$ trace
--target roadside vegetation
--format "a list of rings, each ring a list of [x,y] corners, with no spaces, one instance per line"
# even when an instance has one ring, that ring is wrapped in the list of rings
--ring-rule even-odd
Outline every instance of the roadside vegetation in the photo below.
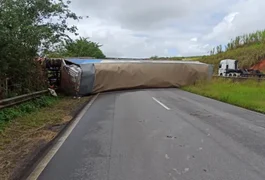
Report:
[[[20,176],[24,174],[40,154],[57,135],[72,119],[91,98],[92,97],[84,97],[78,100],[71,97],[58,96],[58,98],[52,97],[46,97],[30,102],[25,103],[13,108],[7,109],[3,112],[1,112],[2,117],[4,117],[6,121],[1,123],[0,139],[0,179],[21,179]]]
[[[263,113],[265,113],[265,81],[258,82],[257,80],[247,80],[240,82],[234,82],[230,79],[226,79],[220,78],[222,79],[213,79],[210,81],[203,81],[191,86],[183,87],[184,90],[204,96],[218,100],[238,106],[252,110]]]

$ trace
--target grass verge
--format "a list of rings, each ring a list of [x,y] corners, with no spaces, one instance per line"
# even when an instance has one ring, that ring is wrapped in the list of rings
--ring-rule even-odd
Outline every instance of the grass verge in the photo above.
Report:
[[[37,108],[29,108],[30,113],[24,113],[23,108],[25,108],[25,104],[17,107],[16,111],[14,109],[10,112],[16,112],[15,114],[19,114],[12,120],[8,120],[8,123],[2,123],[2,130],[0,134],[0,179],[19,179],[26,169],[32,164],[32,160],[36,158],[46,145],[55,138],[58,133],[71,121],[73,117],[92,97],[84,97],[79,100],[68,97],[60,97],[56,99],[46,99],[45,106],[40,106]],[[26,107],[32,106],[37,102],[31,102]],[[7,114],[10,114],[9,110],[8,113]]]
[[[205,82],[199,82],[195,85],[183,87],[184,90],[197,94],[211,98],[215,99],[238,106],[259,112],[264,113],[265,113],[265,82],[262,82],[258,83],[258,82],[253,80],[249,80],[242,82],[233,82],[232,80],[226,79],[213,79],[213,80]]]
[[[19,105],[4,109],[0,111],[0,133],[1,133],[11,120],[16,119],[14,118],[22,117],[27,114],[30,113],[34,112],[40,109],[41,108],[50,106],[58,101],[60,99],[50,96],[42,96],[42,97],[23,103]]]

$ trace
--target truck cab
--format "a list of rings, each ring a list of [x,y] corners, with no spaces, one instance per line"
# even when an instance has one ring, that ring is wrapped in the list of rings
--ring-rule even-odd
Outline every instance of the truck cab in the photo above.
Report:
[[[238,67],[238,61],[233,59],[226,59],[221,61],[220,61],[218,73],[219,76],[232,76],[236,77],[241,75],[240,74]]]

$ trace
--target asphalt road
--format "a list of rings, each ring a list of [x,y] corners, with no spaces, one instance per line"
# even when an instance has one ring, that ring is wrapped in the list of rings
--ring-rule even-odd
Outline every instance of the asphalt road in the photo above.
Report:
[[[163,90],[144,90],[117,92],[101,94],[86,113],[38,178],[41,180],[265,180],[265,115],[257,113],[216,101],[175,89],[165,89]]]

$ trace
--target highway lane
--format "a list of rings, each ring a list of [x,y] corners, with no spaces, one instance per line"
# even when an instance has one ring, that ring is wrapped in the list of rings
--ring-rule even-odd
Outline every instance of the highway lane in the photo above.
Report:
[[[133,180],[249,180],[265,180],[265,115],[257,113],[196,95],[176,89],[151,90],[124,91],[101,94],[91,106],[41,174],[38,179],[43,180]]]

